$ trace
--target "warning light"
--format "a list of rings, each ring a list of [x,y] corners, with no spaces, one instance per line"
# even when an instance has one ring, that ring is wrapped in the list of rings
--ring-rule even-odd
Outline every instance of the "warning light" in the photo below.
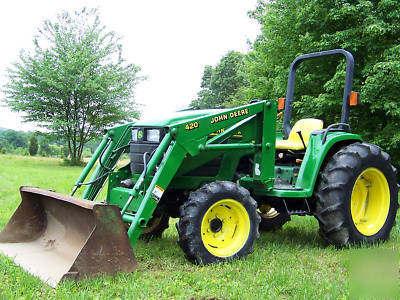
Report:
[[[355,106],[359,104],[360,96],[361,95],[357,92],[351,92],[349,101],[349,105],[351,106]]]
[[[283,110],[285,106],[285,98],[279,98],[278,103],[278,110]]]

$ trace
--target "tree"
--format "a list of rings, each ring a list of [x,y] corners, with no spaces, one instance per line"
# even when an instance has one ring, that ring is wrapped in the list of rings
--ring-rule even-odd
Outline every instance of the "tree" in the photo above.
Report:
[[[29,150],[29,155],[33,156],[37,155],[39,147],[38,142],[38,141],[35,135],[32,135],[30,139],[28,151]]]
[[[240,89],[245,86],[245,81],[242,73],[242,69],[244,65],[244,56],[241,52],[229,51],[220,61],[215,68],[209,65],[205,66],[201,84],[201,88],[197,98],[191,102],[190,106],[196,108],[212,108],[230,106],[231,104],[240,94],[238,93]]]
[[[21,131],[16,131],[9,129],[11,130],[2,131],[0,140],[2,140],[6,141],[6,144],[10,145],[14,148],[23,147],[21,148],[25,148],[27,147],[27,143],[28,137],[27,139],[27,134]]]
[[[350,121],[353,131],[361,134],[366,140],[380,145],[389,151],[396,164],[400,163],[400,134],[398,129],[400,124],[400,48],[398,44],[400,37],[400,2],[391,0],[339,0],[332,1],[318,0],[281,0],[267,1],[259,0],[256,9],[249,15],[260,23],[262,32],[253,44],[253,49],[246,57],[246,77],[248,81],[247,98],[276,99],[285,95],[288,71],[291,61],[297,56],[305,53],[338,48],[344,48],[352,52],[355,58],[355,73],[353,90],[361,92],[361,104],[351,110]],[[327,125],[340,120],[341,103],[345,71],[345,59],[338,60],[339,56],[327,59],[306,62],[298,69],[294,107],[294,118],[315,117],[323,119]]]
[[[101,25],[97,10],[82,9],[71,14],[65,11],[58,15],[55,21],[46,20],[34,41],[35,50],[33,54],[21,52],[19,59],[8,71],[9,83],[4,86],[4,91],[7,97],[6,101],[13,111],[21,111],[26,113],[25,121],[37,122],[39,126],[46,128],[54,137],[65,140],[73,165],[80,162],[85,143],[101,135],[104,128],[138,117],[137,107],[133,99],[133,91],[136,84],[141,78],[136,74],[141,69],[133,64],[127,64],[122,57],[122,47],[120,40],[114,32],[106,31],[105,27]]]

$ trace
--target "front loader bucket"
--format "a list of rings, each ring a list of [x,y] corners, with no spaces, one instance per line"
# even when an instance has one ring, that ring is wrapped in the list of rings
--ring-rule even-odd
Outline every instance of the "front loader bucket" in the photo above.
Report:
[[[55,287],[60,281],[66,278],[77,279],[84,276],[90,276],[101,273],[131,272],[137,267],[136,260],[126,232],[126,228],[122,220],[120,212],[117,206],[93,202],[31,187],[20,187],[22,202],[0,234],[0,253],[13,258],[15,263],[51,286]]]

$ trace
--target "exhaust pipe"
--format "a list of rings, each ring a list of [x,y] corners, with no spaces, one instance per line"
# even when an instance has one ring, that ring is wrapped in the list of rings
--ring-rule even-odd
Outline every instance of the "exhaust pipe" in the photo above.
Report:
[[[21,187],[20,191],[22,199],[21,203],[5,227],[0,233],[0,253],[12,258],[15,263],[31,274],[38,277],[50,286],[55,287],[62,280],[70,278],[75,280],[87,276],[91,277],[98,274],[114,274],[118,272],[126,273],[134,271],[137,266],[136,260],[123,223],[118,206],[89,201],[37,188],[27,187]]]

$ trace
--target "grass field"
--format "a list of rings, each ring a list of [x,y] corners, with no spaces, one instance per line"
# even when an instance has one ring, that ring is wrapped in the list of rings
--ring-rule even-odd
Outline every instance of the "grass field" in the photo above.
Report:
[[[270,233],[262,233],[256,244],[254,253],[243,259],[224,264],[201,267],[188,263],[176,242],[177,236],[174,224],[177,220],[172,220],[162,239],[149,242],[139,241],[135,248],[135,253],[139,267],[136,272],[129,274],[121,274],[111,278],[107,276],[78,282],[63,282],[55,289],[51,288],[12,263],[10,259],[0,255],[0,298],[11,299],[53,298],[70,299],[132,299],[136,298],[157,299],[169,298],[174,299],[206,298],[231,299],[346,299],[350,297],[349,278],[348,273],[351,257],[366,249],[350,249],[338,250],[325,244],[317,233],[319,223],[312,217],[293,217],[291,222],[287,223],[282,230]],[[61,193],[69,193],[82,168],[62,166],[60,160],[44,158],[30,158],[4,155],[0,155],[0,230],[4,226],[20,202],[18,190],[20,185],[40,186],[45,189],[51,189]],[[395,254],[395,261],[398,265],[400,248],[400,225],[396,225],[392,232],[390,241],[379,247]],[[396,224],[400,224],[400,219],[398,215]]]

